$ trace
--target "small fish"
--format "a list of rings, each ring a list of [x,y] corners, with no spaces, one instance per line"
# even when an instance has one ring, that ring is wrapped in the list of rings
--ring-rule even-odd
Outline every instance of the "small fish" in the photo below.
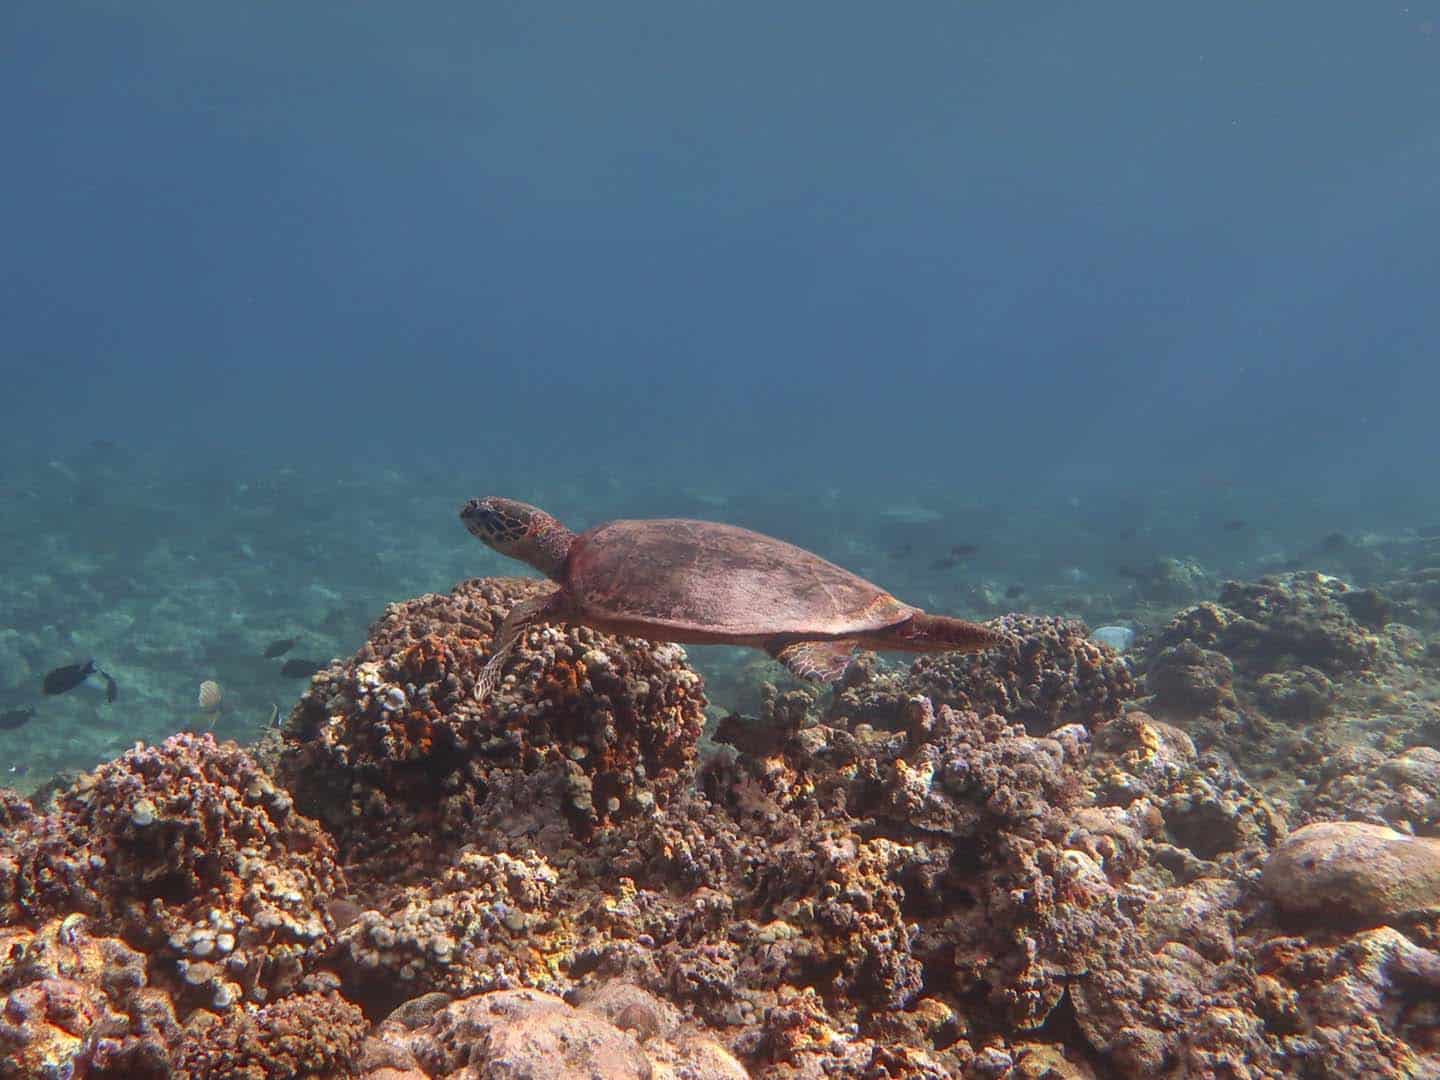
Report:
[[[960,559],[966,559],[974,557],[978,554],[980,549],[978,545],[970,543],[953,544],[949,549],[950,555]]]
[[[273,659],[284,655],[294,647],[298,639],[294,638],[273,640],[264,650],[263,657],[267,659]]]
[[[28,765],[22,764],[11,765],[8,771],[14,775],[24,777],[29,771]]]
[[[1122,564],[1116,569],[1119,576],[1142,582],[1149,581],[1151,575],[1126,564]]]
[[[282,676],[297,678],[310,676],[328,665],[324,662],[298,658],[287,661],[280,669]]]
[[[7,711],[0,715],[0,730],[15,730],[25,725],[35,714],[35,709],[27,707]]]
[[[1247,521],[1239,519],[1231,519],[1223,522],[1222,527],[1224,531],[1231,532],[1241,531],[1246,529],[1250,526]]]
[[[281,711],[278,703],[272,703],[270,714],[265,726],[271,728],[282,728]]]
[[[1338,552],[1343,550],[1348,546],[1349,542],[1346,536],[1340,532],[1333,532],[1326,535],[1321,542],[1321,550],[1328,552]]]
[[[89,676],[99,670],[96,666],[94,660],[91,659],[82,664],[73,664],[60,667],[48,672],[44,679],[43,686],[44,694],[55,695],[67,692],[82,684]]]
[[[1118,532],[1118,539],[1125,541],[1134,539],[1139,533],[1138,527],[1128,527]]]
[[[889,550],[888,556],[893,559],[898,559],[907,557],[912,553],[913,549],[912,545],[908,544],[904,544]]]
[[[1305,560],[1298,558],[1288,560],[1282,564],[1282,568],[1288,570],[1297,570],[1302,568]]]
[[[933,570],[940,571],[952,569],[959,564],[960,560],[957,558],[948,556],[936,560],[932,562],[930,568]]]
[[[1418,536],[1422,539],[1440,539],[1440,525],[1435,526],[1423,527],[1418,530]]]
[[[1022,596],[1025,592],[1025,587],[1021,585],[1012,585],[1005,590],[1004,595],[1007,599],[1016,599]]]
[[[99,674],[106,682],[106,703],[112,703],[118,698],[118,685],[111,675],[103,669],[98,668],[92,658],[84,663],[67,665],[50,671],[44,678],[43,687],[44,693],[48,695],[56,695],[70,691],[85,682],[90,675]]]

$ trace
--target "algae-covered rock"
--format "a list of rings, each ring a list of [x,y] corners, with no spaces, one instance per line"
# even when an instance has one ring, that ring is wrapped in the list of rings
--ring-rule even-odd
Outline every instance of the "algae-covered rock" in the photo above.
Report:
[[[1290,835],[1273,853],[1264,867],[1263,889],[1285,912],[1325,919],[1330,917],[1380,923],[1409,913],[1440,910],[1440,840],[1406,835],[1386,827],[1358,822],[1322,822],[1305,826]]]

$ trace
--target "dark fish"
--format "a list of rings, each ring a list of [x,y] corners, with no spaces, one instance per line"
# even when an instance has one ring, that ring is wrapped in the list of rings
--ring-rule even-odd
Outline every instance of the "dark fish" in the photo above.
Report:
[[[278,639],[267,645],[262,656],[267,659],[278,658],[291,650],[297,642],[296,637],[286,639]]]
[[[82,664],[73,664],[54,669],[45,676],[43,685],[44,693],[48,695],[55,695],[67,692],[82,684],[91,674],[99,674],[106,682],[106,703],[112,703],[118,698],[118,685],[111,675],[103,669],[98,669],[93,658]]]
[[[298,658],[287,661],[280,669],[282,676],[298,678],[310,676],[325,667],[326,663],[319,661]]]
[[[1328,552],[1336,552],[1344,550],[1350,544],[1347,538],[1342,532],[1333,532],[1326,535],[1321,542],[1321,550]]]
[[[1116,569],[1119,576],[1142,582],[1150,581],[1151,574],[1135,568],[1128,565],[1123,564]]]
[[[1127,527],[1118,533],[1118,538],[1123,541],[1133,540],[1138,535],[1139,531],[1137,527]]]
[[[959,558],[971,558],[978,554],[980,549],[976,544],[966,543],[952,545],[950,549],[950,555]]]
[[[1288,570],[1297,570],[1302,568],[1304,564],[1304,560],[1298,558],[1297,558],[1286,561],[1282,566],[1282,568]]]
[[[24,776],[28,773],[29,769],[28,765],[22,764],[11,765],[9,771],[10,773],[17,776]]]
[[[81,664],[72,664],[54,669],[45,676],[43,686],[44,694],[55,695],[67,692],[78,686],[98,670],[93,659]]]
[[[1004,596],[1008,599],[1014,599],[1018,598],[1024,594],[1025,590],[1024,586],[1020,585],[1012,585],[1005,590]]]
[[[1437,526],[1423,527],[1418,530],[1418,536],[1423,539],[1440,539],[1440,525]]]
[[[893,549],[888,552],[889,558],[896,559],[907,557],[912,553],[913,549],[912,545],[908,544],[904,544]]]
[[[0,715],[0,730],[14,730],[24,726],[34,715],[36,711],[32,708],[27,707],[8,711]]]
[[[959,564],[960,560],[954,557],[947,556],[936,560],[931,563],[931,569],[938,571],[948,570],[953,568]]]
[[[1224,522],[1222,528],[1228,532],[1234,532],[1243,530],[1249,527],[1249,522],[1239,519],[1232,519]]]

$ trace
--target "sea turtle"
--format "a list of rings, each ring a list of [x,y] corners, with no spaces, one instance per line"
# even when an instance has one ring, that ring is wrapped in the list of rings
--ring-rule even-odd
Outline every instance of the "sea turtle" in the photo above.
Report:
[[[927,613],[900,601],[877,586],[795,545],[733,525],[684,519],[615,520],[576,535],[548,513],[519,501],[494,496],[469,500],[459,514],[468,531],[495,550],[537,568],[560,587],[542,596],[516,604],[504,619],[474,693],[483,702],[496,686],[503,664],[525,630],[537,623],[551,621],[585,625],[605,632],[680,643],[740,645],[761,648],[796,675],[813,681],[831,681],[842,675],[857,647],[918,652],[977,651],[1002,643],[1005,636],[975,623]]]

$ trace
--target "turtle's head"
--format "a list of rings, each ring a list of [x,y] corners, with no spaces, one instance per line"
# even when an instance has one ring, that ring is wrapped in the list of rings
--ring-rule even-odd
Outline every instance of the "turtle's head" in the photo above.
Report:
[[[573,534],[549,514],[529,504],[501,497],[490,496],[470,500],[461,508],[460,517],[469,532],[488,546],[506,556],[528,563],[554,580],[560,580]]]

